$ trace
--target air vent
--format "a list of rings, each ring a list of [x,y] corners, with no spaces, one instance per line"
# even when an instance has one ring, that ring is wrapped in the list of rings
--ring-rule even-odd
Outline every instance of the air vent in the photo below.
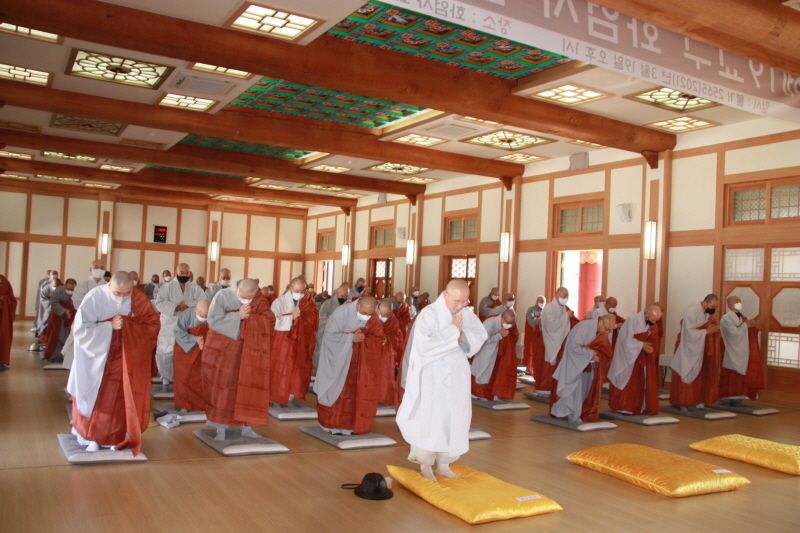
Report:
[[[454,138],[458,138],[477,133],[481,130],[459,126],[454,124],[443,124],[426,130],[426,133],[431,134]]]
[[[237,84],[223,80],[218,80],[189,75],[184,75],[178,79],[174,86],[175,88],[179,88],[184,91],[188,91],[207,94],[220,95],[227,93]]]
[[[126,161],[118,160],[104,159],[102,164],[115,165],[113,166],[133,167],[137,165],[137,163]]]

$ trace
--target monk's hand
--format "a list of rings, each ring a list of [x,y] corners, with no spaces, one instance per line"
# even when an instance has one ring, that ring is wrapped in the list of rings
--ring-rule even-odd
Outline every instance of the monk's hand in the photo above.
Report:
[[[292,312],[292,317],[293,319],[297,319],[300,315],[301,311],[299,307],[296,307]]]
[[[650,354],[653,353],[653,346],[649,343],[645,343],[643,347],[643,349],[646,353]]]
[[[453,325],[460,331],[458,332],[462,332],[463,322],[463,317],[459,314],[453,318],[452,325]]]
[[[706,333],[708,334],[717,333],[720,329],[719,325],[715,323],[712,324],[706,328]]]
[[[574,311],[570,310],[567,314],[569,318],[573,318],[574,316]]]
[[[754,319],[750,319],[746,321],[747,327],[751,327],[755,326],[755,321]]]
[[[123,325],[123,320],[122,316],[118,315],[116,315],[112,320],[112,329],[115,330],[121,330]]]
[[[385,336],[382,341],[382,346],[385,346],[387,344],[388,340]]]
[[[509,331],[505,329],[504,329],[499,332],[499,333],[502,339],[508,336],[509,335]]]
[[[249,317],[251,306],[250,308],[250,304],[245,304],[240,307],[239,312],[240,317],[243,321]]]
[[[202,337],[198,337],[197,340],[197,344],[201,351],[204,347],[204,338]]]
[[[593,362],[598,363],[601,361],[597,352],[593,352],[592,359]]]
[[[183,301],[181,301],[176,307],[176,311],[182,311],[188,308],[187,304]]]
[[[364,339],[364,333],[360,331],[356,331],[354,334],[353,338],[353,342],[356,343],[361,343]]]

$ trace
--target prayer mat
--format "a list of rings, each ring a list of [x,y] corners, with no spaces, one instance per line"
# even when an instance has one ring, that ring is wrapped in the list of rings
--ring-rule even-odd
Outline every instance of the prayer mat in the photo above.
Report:
[[[668,392],[661,392],[660,394],[659,392],[658,399],[661,400],[669,400],[670,398],[670,393]]]
[[[141,452],[135,457],[130,449],[116,451],[101,447],[97,452],[87,452],[86,447],[78,443],[77,437],[72,434],[59,434],[58,439],[62,450],[67,460],[71,464],[81,465],[105,463],[136,462],[147,461],[147,457]]]
[[[195,423],[206,422],[207,418],[205,412],[201,411],[188,411],[184,412],[171,403],[164,403],[162,404],[157,404],[152,406],[152,409],[156,412],[166,412],[166,413],[182,417],[181,423]]]
[[[158,376],[154,376],[150,379],[153,384],[157,383],[161,384],[162,383],[162,379],[159,374]]]
[[[518,383],[516,386],[515,390],[518,391],[520,391],[526,388],[526,386],[527,385]]]
[[[194,434],[203,442],[225,456],[236,456],[270,454],[279,454],[289,452],[288,448],[273,440],[262,437],[255,438],[249,437],[241,437],[241,427],[233,427],[226,430],[226,440],[222,441],[213,440],[218,430],[212,428],[195,430]]]
[[[533,377],[529,376],[521,376],[517,378],[519,382],[525,385],[535,385],[536,381]]]
[[[310,425],[299,428],[305,433],[340,449],[345,450],[382,447],[391,446],[397,444],[396,441],[382,435],[372,432],[366,434],[346,436],[340,435],[333,435],[325,431],[318,425]]]
[[[522,394],[527,398],[538,402],[545,403],[549,405],[550,401],[550,395],[545,395],[537,392],[531,393],[526,392]]]
[[[728,419],[737,417],[734,413],[704,409],[696,411],[681,411],[678,407],[671,405],[661,406],[659,411],[675,415],[681,416],[703,420],[712,421]]]
[[[726,406],[718,402],[717,403],[711,404],[708,406],[714,409],[755,416],[763,416],[777,414],[781,412],[776,409],[768,407],[758,407],[750,405],[730,406]]]
[[[306,405],[299,401],[293,400],[285,407],[279,405],[273,402],[270,402],[269,415],[279,420],[316,420],[318,416],[317,410]]]
[[[485,440],[491,438],[491,435],[483,431],[471,428],[469,431],[469,435],[468,437],[470,441],[477,440]]]
[[[589,422],[571,422],[564,420],[553,418],[548,414],[532,415],[529,419],[539,422],[561,427],[572,430],[581,432],[600,431],[605,430],[616,429],[617,425],[607,421]]]
[[[375,417],[385,417],[396,416],[396,410],[394,406],[385,406],[379,405]]]
[[[496,411],[530,409],[529,405],[524,403],[511,401],[497,401],[478,399],[473,398],[472,403],[473,405]]]
[[[63,367],[63,363],[48,363],[43,366],[43,370],[70,370],[69,368],[65,368]]]
[[[517,372],[527,374],[528,372],[528,371],[527,367],[523,366],[518,366],[517,368]]]
[[[647,426],[666,425],[679,423],[679,420],[673,417],[654,415],[628,415],[612,410],[601,410],[599,413],[601,419],[610,420],[617,420]]]

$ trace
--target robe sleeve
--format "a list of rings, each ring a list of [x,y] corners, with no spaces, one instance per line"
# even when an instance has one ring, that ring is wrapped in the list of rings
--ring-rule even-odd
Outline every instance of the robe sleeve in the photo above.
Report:
[[[286,310],[285,300],[282,295],[281,297],[276,299],[272,304],[271,308],[276,318],[275,331],[290,331],[293,324],[293,318],[291,314],[293,310]]]
[[[175,316],[177,312],[176,308],[180,303],[180,301],[170,301],[170,291],[169,284],[165,284],[158,292],[158,295],[156,299],[156,308],[162,315],[171,316]]]
[[[196,325],[195,315],[196,311],[193,309],[186,309],[179,316],[174,329],[175,339],[182,349],[187,353],[191,352],[197,344],[197,336],[191,334],[188,330]]]
[[[683,334],[686,335],[686,342],[693,344],[703,342],[706,334],[705,325],[707,321],[705,319],[705,314],[689,313],[684,317],[683,330]]]
[[[238,340],[241,321],[240,316],[238,312],[226,312],[225,300],[227,295],[224,291],[220,291],[213,299],[208,314],[208,324],[211,329],[234,340]]]
[[[528,309],[526,316],[527,324],[532,328],[539,324],[541,320],[541,312],[537,315],[535,311],[534,306]]]
[[[205,294],[202,288],[195,284],[192,287],[191,294],[184,294],[184,300],[189,308],[193,308],[202,300],[206,299]]]
[[[723,339],[732,343],[744,343],[748,342],[748,328],[745,322],[741,321],[737,325],[735,320],[727,312],[720,321],[720,327]]]
[[[57,290],[51,292],[50,298],[50,302],[51,308],[55,311],[58,316],[63,317],[67,309],[63,307],[61,297],[62,296],[61,291],[57,289]]]

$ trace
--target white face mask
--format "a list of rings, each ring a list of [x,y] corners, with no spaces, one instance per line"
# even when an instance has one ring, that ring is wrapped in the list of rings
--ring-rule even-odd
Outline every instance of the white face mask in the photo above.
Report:
[[[510,329],[512,326],[512,324],[508,324],[504,323],[503,325],[502,323],[502,328],[508,330],[506,329]]]
[[[292,298],[294,301],[298,301],[302,298],[303,294],[304,293],[292,293]]]
[[[505,305],[508,309],[512,309],[514,306],[515,301],[509,301],[505,303]]]
[[[415,297],[418,297],[420,295],[420,291],[415,291],[411,294]]]
[[[499,298],[499,296],[497,295],[490,295],[490,297],[493,301],[497,301]]]
[[[734,307],[735,310],[740,311],[743,309],[743,304],[739,302],[740,303],[735,303],[733,307]]]
[[[169,276],[164,276],[163,278],[164,282],[168,282],[171,281],[172,278]]]
[[[135,286],[133,287],[138,286],[139,282],[138,280],[133,280],[133,284]]]
[[[111,296],[114,301],[118,304],[122,304],[126,300],[130,299],[130,295],[126,296],[119,296],[112,293]]]
[[[104,269],[94,269],[94,267],[91,271],[91,275],[96,279],[100,279],[104,277],[105,271]]]
[[[360,319],[358,320],[367,321],[369,320],[371,316],[369,315],[365,315],[358,312],[357,313],[357,317]]]
[[[246,305],[252,302],[252,299],[246,299],[239,297],[237,297],[241,304]]]
[[[219,283],[219,285],[223,287],[227,287],[230,286],[230,280],[220,280]]]
[[[558,298],[559,303],[565,307],[568,302],[568,298]]]
[[[207,317],[201,317],[197,314],[196,313],[196,317],[199,322],[204,323],[207,321]]]
[[[610,308],[608,309],[609,313],[612,313],[616,312],[616,308]]]
[[[66,290],[66,292],[68,295],[72,295],[74,292],[74,290]]]
[[[379,318],[382,323],[384,323],[389,319],[388,315],[387,317],[385,317],[381,315]]]

